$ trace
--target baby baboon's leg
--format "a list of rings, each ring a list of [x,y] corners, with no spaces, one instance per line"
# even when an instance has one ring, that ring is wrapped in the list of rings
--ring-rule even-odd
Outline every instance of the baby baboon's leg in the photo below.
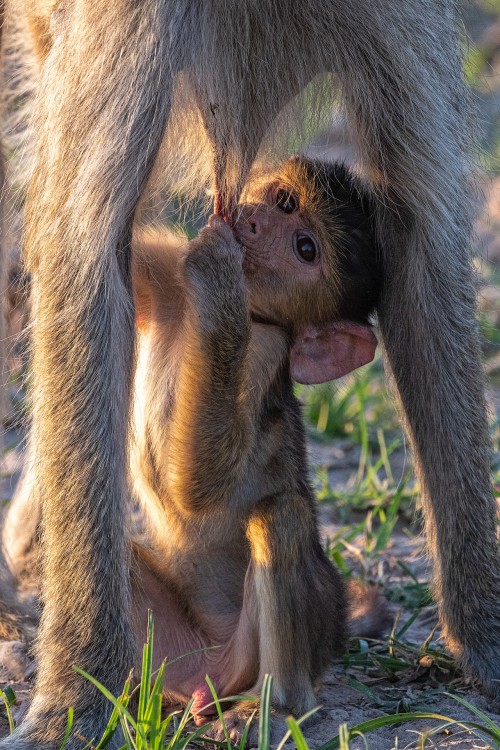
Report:
[[[35,174],[28,198],[26,247],[28,268],[33,278],[34,327],[33,334],[34,439],[37,446],[36,477],[43,504],[42,515],[44,580],[42,593],[45,604],[38,647],[38,676],[32,705],[22,726],[8,742],[9,750],[60,747],[69,706],[76,707],[71,747],[82,747],[76,734],[97,742],[112,708],[99,692],[70,668],[73,663],[83,667],[117,694],[135,659],[129,607],[129,557],[125,531],[127,458],[126,443],[134,334],[131,296],[129,248],[134,210],[158,150],[169,109],[170,74],[163,10],[161,3],[132,4],[124,0],[107,3],[78,3],[67,7],[72,17],[54,46],[42,73],[37,129],[39,140]]]
[[[35,609],[20,600],[16,588],[15,576],[24,570],[30,548],[34,542],[36,526],[40,518],[39,507],[36,498],[25,495],[19,497],[19,501],[4,520],[4,526],[2,530],[2,542],[0,550],[0,639],[20,640],[31,643],[34,639],[37,631],[38,619]],[[16,522],[21,524],[20,528],[16,528]],[[33,517],[35,521],[34,525],[30,524]]]
[[[319,542],[312,499],[305,496],[276,495],[266,499],[254,510],[247,525],[247,535],[251,550],[251,562],[246,576],[243,607],[239,624],[228,650],[230,669],[220,673],[219,682],[222,696],[246,693],[259,697],[266,672],[273,676],[273,704],[299,716],[318,704],[313,687],[335,655],[342,652],[347,635],[345,590],[338,572],[328,560]],[[254,702],[241,702],[225,715],[225,725],[233,742],[239,742],[247,720],[257,707]],[[245,681],[251,673],[251,660],[257,657],[251,652],[258,645],[259,674],[254,685],[248,690]],[[224,741],[225,734],[220,722],[215,722],[208,734],[217,740]],[[204,691],[205,701],[200,700],[201,689],[195,697],[200,703],[208,702],[208,692]]]
[[[470,675],[478,676],[491,690],[497,690],[500,673],[500,565],[496,534],[496,510],[489,479],[489,447],[469,245],[471,205],[467,148],[468,121],[467,94],[461,79],[461,66],[457,50],[455,4],[450,2],[376,3],[350,2],[358,28],[349,45],[336,46],[337,63],[349,112],[363,149],[385,191],[379,207],[380,239],[384,254],[385,287],[379,313],[384,345],[404,411],[422,485],[427,532],[435,569],[435,589],[448,644]]]
[[[41,497],[36,491],[36,474],[34,460],[34,452],[30,446],[24,456],[23,470],[17,484],[15,493],[4,516],[1,538],[3,550],[8,567],[14,576],[21,576],[27,565],[31,565],[36,559],[39,554],[39,536],[41,517]]]
[[[1,554],[0,555],[0,640],[19,640],[30,643],[34,640],[37,628],[38,618],[34,608],[20,600],[17,593],[14,581]]]
[[[289,497],[276,496],[264,501],[255,509],[246,529],[251,548],[251,562],[258,622],[260,657],[260,670],[257,684],[251,692],[259,694],[265,673],[273,674],[273,700],[275,705],[285,707],[300,715],[317,704],[312,685],[321,675],[334,656],[342,652],[346,637],[346,608],[343,584],[337,571],[327,559],[320,545],[311,500],[301,496]]]

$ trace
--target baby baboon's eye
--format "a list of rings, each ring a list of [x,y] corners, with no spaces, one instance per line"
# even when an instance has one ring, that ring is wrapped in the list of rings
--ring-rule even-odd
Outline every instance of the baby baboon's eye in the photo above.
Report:
[[[318,253],[315,241],[307,235],[300,235],[296,238],[295,245],[295,251],[300,260],[307,263],[315,263]]]
[[[276,204],[278,208],[286,214],[290,214],[297,210],[298,206],[298,200],[293,194],[288,191],[283,189],[278,189],[276,196]]]

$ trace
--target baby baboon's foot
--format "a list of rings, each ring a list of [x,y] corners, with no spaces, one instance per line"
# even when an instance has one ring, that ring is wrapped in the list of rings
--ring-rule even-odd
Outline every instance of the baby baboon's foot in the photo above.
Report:
[[[194,721],[197,726],[201,726],[209,722],[217,713],[212,694],[208,685],[205,683],[193,691],[192,696],[193,702],[191,707],[191,711]]]
[[[249,749],[258,747],[259,722],[258,705],[258,700],[241,702],[223,715],[226,732],[220,720],[214,721],[205,735],[220,742],[226,742],[226,733],[233,744],[239,745],[249,721],[251,722],[247,735],[245,747]],[[286,715],[278,712],[273,712],[270,718],[270,743],[272,747],[276,746],[287,732]]]

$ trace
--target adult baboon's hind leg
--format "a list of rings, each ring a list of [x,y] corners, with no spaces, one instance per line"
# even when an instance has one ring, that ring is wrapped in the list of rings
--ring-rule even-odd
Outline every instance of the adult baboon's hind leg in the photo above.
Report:
[[[378,211],[380,239],[384,258],[385,287],[379,313],[383,342],[403,407],[422,485],[427,534],[434,563],[435,589],[447,643],[469,674],[480,678],[486,687],[497,693],[500,676],[500,576],[496,526],[496,510],[489,479],[489,447],[469,245],[471,205],[466,143],[468,130],[467,93],[461,79],[461,66],[457,50],[455,6],[448,2],[376,3],[369,6],[355,0],[349,6],[359,28],[351,38],[363,41],[338,48],[337,66],[343,83],[348,110],[359,135],[360,144],[383,190]]]
[[[129,617],[129,558],[124,519],[127,494],[126,439],[134,337],[130,276],[130,237],[134,209],[151,170],[168,115],[170,86],[165,13],[162,2],[138,3],[116,0],[112,3],[69,3],[68,22],[63,24],[42,72],[37,129],[39,139],[35,173],[27,201],[26,261],[33,278],[34,329],[33,334],[33,433],[36,446],[36,484],[42,498],[43,563],[44,575],[42,594],[45,603],[38,646],[38,676],[31,708],[23,724],[7,742],[9,750],[61,747],[69,705],[76,709],[69,747],[81,747],[84,741],[98,742],[112,707],[91,684],[72,671],[72,664],[80,665],[117,694],[136,658]]]

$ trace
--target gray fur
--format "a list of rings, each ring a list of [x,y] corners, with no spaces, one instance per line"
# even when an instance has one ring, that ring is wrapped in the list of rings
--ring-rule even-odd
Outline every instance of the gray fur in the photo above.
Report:
[[[470,201],[468,195],[468,96],[461,80],[457,44],[457,3],[447,0],[328,0],[245,2],[155,0],[145,3],[74,0],[58,10],[55,42],[42,71],[35,124],[38,144],[27,208],[26,259],[34,280],[35,299],[33,400],[35,441],[44,449],[37,455],[36,480],[43,499],[45,605],[38,651],[39,673],[33,704],[23,726],[8,743],[9,750],[58,747],[64,730],[66,705],[76,705],[76,725],[88,739],[100,733],[107,710],[94,689],[75,677],[69,666],[76,661],[117,692],[135,656],[128,629],[129,599],[124,525],[127,423],[133,346],[129,251],[133,213],[151,173],[165,132],[164,158],[156,169],[171,190],[180,185],[198,191],[213,176],[227,208],[233,207],[255,155],[285,142],[301,98],[273,123],[276,115],[316,75],[332,71],[316,87],[326,111],[339,91],[380,201],[378,222],[387,282],[379,313],[383,338],[419,466],[440,611],[450,645],[467,670],[494,691],[499,677],[500,605],[494,504],[488,477],[488,444],[470,259]],[[192,99],[198,100],[209,137],[205,136]],[[211,142],[213,158],[204,166],[204,143]]]

